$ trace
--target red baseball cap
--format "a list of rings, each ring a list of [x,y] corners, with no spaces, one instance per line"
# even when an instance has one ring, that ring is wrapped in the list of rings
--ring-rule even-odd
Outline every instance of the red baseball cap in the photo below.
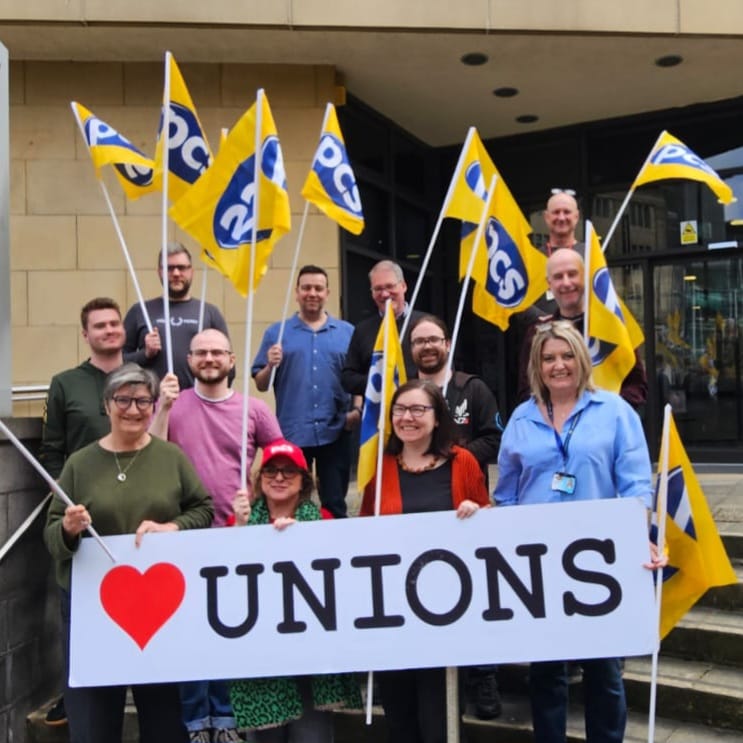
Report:
[[[273,459],[280,456],[286,457],[299,467],[306,471],[308,469],[306,460],[301,448],[286,440],[282,439],[278,439],[263,448],[263,456],[261,466],[264,467]]]

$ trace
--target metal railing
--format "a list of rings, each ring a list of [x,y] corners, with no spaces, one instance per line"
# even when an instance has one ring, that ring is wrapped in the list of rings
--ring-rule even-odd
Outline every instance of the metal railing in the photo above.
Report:
[[[12,387],[12,398],[13,402],[45,400],[49,387],[48,383],[43,385],[20,385]]]

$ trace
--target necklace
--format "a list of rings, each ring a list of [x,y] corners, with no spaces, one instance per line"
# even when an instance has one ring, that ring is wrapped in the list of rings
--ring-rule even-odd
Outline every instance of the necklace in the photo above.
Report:
[[[122,471],[119,460],[116,451],[113,452],[118,472],[116,479],[120,482],[124,483],[127,479],[127,471],[129,470],[136,459],[141,449],[137,449],[129,462]]]
[[[397,463],[403,471],[408,473],[417,474],[433,469],[437,465],[438,458],[434,457],[430,463],[420,467],[409,467],[404,461],[402,454],[398,454],[397,457]]]

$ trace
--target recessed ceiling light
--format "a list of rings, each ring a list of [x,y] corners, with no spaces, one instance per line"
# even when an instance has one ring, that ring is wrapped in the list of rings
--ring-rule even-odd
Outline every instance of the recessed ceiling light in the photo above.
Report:
[[[690,281],[688,282],[695,281],[696,281],[697,277],[696,275],[686,275],[683,277],[684,281]]]
[[[493,90],[493,95],[503,98],[509,98],[518,95],[519,91],[516,87],[500,87]]]
[[[479,52],[471,52],[463,55],[460,60],[462,63],[468,66],[480,66],[488,62],[489,58],[486,54]]]
[[[523,124],[529,124],[537,122],[540,118],[536,115],[532,114],[525,114],[516,117],[515,122]]]
[[[655,60],[655,65],[661,67],[673,67],[678,65],[683,62],[683,57],[679,55],[672,54],[668,55],[662,56]]]

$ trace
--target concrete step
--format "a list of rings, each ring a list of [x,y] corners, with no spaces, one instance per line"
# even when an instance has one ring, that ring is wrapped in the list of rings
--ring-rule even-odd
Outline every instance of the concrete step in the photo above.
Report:
[[[697,605],[687,614],[664,640],[661,647],[662,657],[670,656],[731,666],[737,666],[743,676],[743,613],[719,608],[715,606]]]
[[[726,525],[721,528],[720,534],[727,553],[731,560],[743,560],[743,531],[739,523],[734,526]]]
[[[741,685],[741,668],[722,666],[711,663],[664,656],[659,659],[657,693],[657,713],[666,718],[703,725],[714,725],[721,728],[737,731],[738,739],[743,741],[743,689]],[[633,710],[646,712],[649,704],[651,673],[651,659],[647,657],[627,659],[624,675],[625,686],[629,705]]]
[[[738,583],[709,589],[697,604],[699,605],[710,606],[731,611],[738,611],[743,610],[743,561],[739,558],[731,558],[731,562],[734,569],[738,576]]]
[[[525,697],[510,695],[503,695],[503,713],[497,720],[483,721],[466,714],[463,719],[468,743],[533,743],[529,703]],[[654,743],[741,743],[740,732],[656,717]],[[336,713],[335,737],[336,743],[379,743],[387,738],[382,708],[375,706],[372,725],[366,726],[363,712],[344,712]],[[648,715],[630,711],[625,743],[646,743],[648,736]],[[572,705],[569,710],[567,743],[585,743],[585,737],[582,706]]]

